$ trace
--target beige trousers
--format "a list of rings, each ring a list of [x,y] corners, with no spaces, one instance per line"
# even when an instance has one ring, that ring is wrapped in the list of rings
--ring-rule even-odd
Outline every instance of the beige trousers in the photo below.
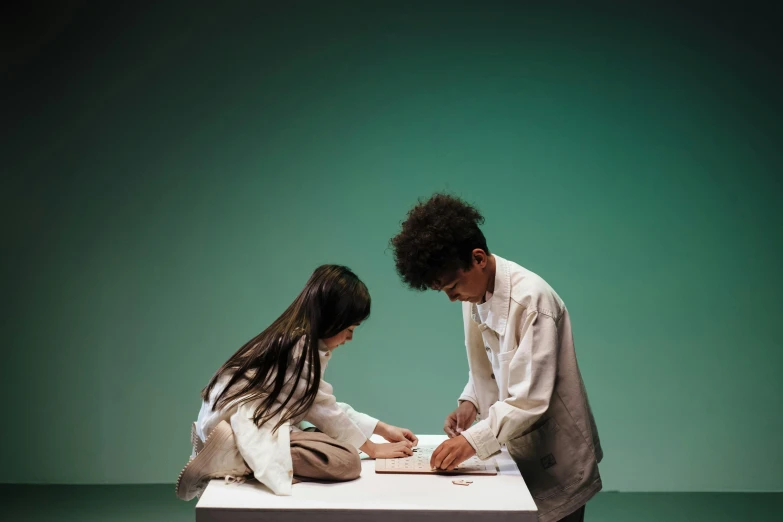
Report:
[[[294,477],[294,483],[305,481],[348,481],[357,479],[361,472],[361,463],[358,451],[353,447],[337,441],[323,433],[317,432],[294,431],[290,435],[290,443]]]
[[[349,481],[357,479],[361,472],[361,463],[358,451],[353,447],[338,441],[319,431],[292,431],[290,435],[290,443],[293,472],[293,483],[308,481]],[[197,435],[196,427],[194,422],[191,433],[191,439],[194,455],[198,454],[203,449],[204,444]]]

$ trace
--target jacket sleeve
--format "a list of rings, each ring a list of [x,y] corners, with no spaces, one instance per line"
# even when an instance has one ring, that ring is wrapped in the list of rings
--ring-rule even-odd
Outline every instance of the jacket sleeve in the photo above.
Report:
[[[349,404],[338,402],[337,404],[347,415],[350,419],[362,432],[368,440],[372,436],[379,421],[378,419],[364,413],[356,411]]]
[[[464,401],[469,401],[475,406],[478,412],[479,404],[477,399],[473,382],[472,374],[469,370],[468,375],[468,381],[463,391],[458,400],[458,404]]]
[[[508,364],[508,385],[509,397],[492,405],[485,419],[477,423],[467,430],[463,434],[476,451],[479,458],[486,459],[500,451],[501,445],[519,436],[547,411],[554,388],[556,378],[557,344],[557,326],[553,318],[537,311],[531,311],[525,318],[520,327],[522,332],[519,344],[513,352],[499,355],[501,364]]]
[[[320,383],[315,399],[309,410],[305,413],[304,418],[322,432],[336,440],[350,445],[358,449],[369,439],[352,420],[348,413],[338,405],[331,385],[323,379],[323,370]],[[296,397],[301,397],[304,393],[305,382],[303,378],[297,385]],[[295,349],[295,357],[299,357],[304,346],[304,337]],[[303,370],[305,374],[311,370],[307,363]]]
[[[325,434],[339,441],[349,444],[358,449],[370,438],[354,423],[348,413],[339,406],[335,398],[332,386],[322,379],[315,401],[307,413],[305,418]]]

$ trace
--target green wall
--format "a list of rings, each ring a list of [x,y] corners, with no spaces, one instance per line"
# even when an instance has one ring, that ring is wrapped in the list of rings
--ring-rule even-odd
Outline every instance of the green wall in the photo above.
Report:
[[[340,399],[383,419],[425,433],[438,433],[467,378],[460,309],[441,294],[410,292],[397,280],[388,243],[411,204],[437,190],[451,190],[484,211],[490,248],[545,277],[563,297],[572,314],[579,359],[605,447],[604,488],[625,491],[783,491],[781,303],[781,114],[781,61],[764,18],[746,10],[582,8],[560,4],[522,8],[506,4],[439,7],[297,3],[268,8],[251,3],[200,7],[82,7],[63,10],[58,23],[19,44],[3,67],[3,344],[2,387],[5,415],[0,482],[107,483],[173,482],[189,453],[189,427],[199,408],[199,391],[222,361],[284,310],[319,263],[346,263],[367,283],[375,300],[372,317],[336,356],[326,373]]]

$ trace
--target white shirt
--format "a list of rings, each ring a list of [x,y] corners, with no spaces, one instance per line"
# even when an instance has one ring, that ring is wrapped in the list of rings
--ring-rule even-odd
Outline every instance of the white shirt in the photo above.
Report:
[[[482,323],[486,323],[491,309],[491,299],[494,292],[486,291],[484,303],[477,304],[477,310]]]
[[[302,418],[291,419],[273,434],[272,429],[280,417],[274,418],[258,427],[252,419],[260,400],[239,404],[233,403],[213,412],[212,405],[230,379],[230,375],[223,376],[210,393],[209,401],[203,401],[196,425],[197,434],[203,442],[215,427],[223,420],[230,422],[238,448],[257,480],[271,489],[277,495],[291,495],[293,472],[290,451],[290,431],[298,429],[295,425],[303,421],[311,423],[328,436],[357,448],[361,447],[374,432],[378,420],[368,415],[356,411],[347,404],[337,402],[331,385],[322,378],[332,354],[320,340],[319,351],[321,370],[321,382],[313,405]],[[305,340],[304,336],[294,348],[293,365],[301,354]],[[304,382],[300,382],[291,401],[300,401],[304,391]],[[290,386],[283,388],[280,398],[285,398],[290,391]],[[310,371],[306,365],[302,373]]]

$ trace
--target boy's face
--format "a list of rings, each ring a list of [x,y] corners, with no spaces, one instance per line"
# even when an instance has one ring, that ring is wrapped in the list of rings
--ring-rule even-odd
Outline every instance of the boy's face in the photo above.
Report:
[[[488,287],[489,277],[487,270],[488,256],[482,249],[476,249],[473,253],[473,262],[471,266],[468,270],[459,269],[455,272],[444,275],[440,281],[433,285],[433,289],[443,291],[451,301],[458,301],[474,303],[479,303],[483,302]]]

